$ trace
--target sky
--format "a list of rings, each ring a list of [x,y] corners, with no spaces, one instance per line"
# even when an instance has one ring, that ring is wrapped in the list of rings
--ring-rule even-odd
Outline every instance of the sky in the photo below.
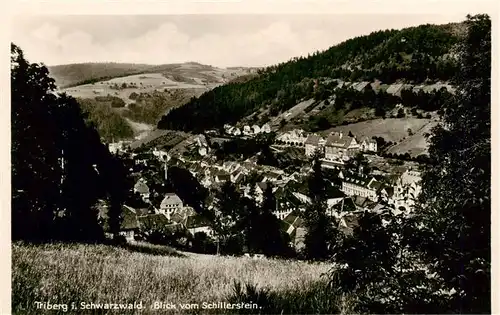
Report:
[[[16,17],[13,21],[11,38],[13,42],[22,48],[30,62],[42,62],[49,66],[63,64],[89,62],[113,62],[161,64],[193,61],[220,67],[237,66],[253,66],[258,67],[271,65],[320,50],[324,50],[347,39],[368,34],[374,31],[386,29],[397,29],[429,23],[440,24],[463,21],[466,17],[456,13],[442,14],[396,14],[390,15],[372,14],[325,14],[281,15],[259,14],[247,15],[243,14],[181,15],[95,15],[91,16],[79,15],[25,15]]]

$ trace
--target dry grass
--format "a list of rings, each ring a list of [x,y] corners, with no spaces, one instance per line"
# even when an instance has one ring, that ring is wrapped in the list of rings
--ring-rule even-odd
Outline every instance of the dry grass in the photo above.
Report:
[[[70,301],[122,303],[141,301],[148,307],[158,300],[175,304],[184,303],[220,302],[234,300],[235,282],[265,291],[269,290],[275,295],[283,292],[295,298],[309,287],[315,287],[321,275],[331,267],[327,264],[309,264],[301,262],[265,259],[255,260],[247,258],[204,256],[179,257],[150,255],[104,245],[46,245],[40,246],[13,244],[12,286],[13,298],[12,305],[15,313],[41,313],[32,307],[35,301],[49,301],[63,303],[70,303]],[[21,306],[29,308],[21,311]],[[153,312],[146,310],[143,314]]]

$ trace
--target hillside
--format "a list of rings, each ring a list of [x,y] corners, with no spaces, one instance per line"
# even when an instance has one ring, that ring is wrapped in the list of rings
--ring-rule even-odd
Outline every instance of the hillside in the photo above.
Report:
[[[154,65],[121,64],[117,63],[98,63],[76,64],[50,67],[50,74],[56,81],[59,87],[59,92],[64,92],[78,99],[84,110],[89,113],[89,120],[95,124],[102,138],[109,141],[143,136],[157,124],[161,117],[171,109],[187,103],[191,98],[200,96],[205,92],[215,87],[231,80],[235,80],[241,76],[248,77],[252,76],[256,69],[239,67],[224,69],[191,62],[180,64]]]
[[[12,304],[13,314],[38,314],[42,312],[31,306],[36,301],[51,301],[55,303],[69,303],[73,301],[100,303],[143,303],[144,307],[141,314],[199,314],[203,303],[232,302],[232,303],[245,302],[245,296],[235,295],[236,284],[252,287],[267,296],[252,302],[258,303],[262,313],[340,313],[339,305],[334,301],[326,304],[335,292],[326,293],[322,282],[317,282],[321,275],[331,269],[331,264],[268,259],[253,260],[249,258],[191,254],[187,255],[179,255],[175,250],[162,246],[140,244],[123,248],[101,245],[64,245],[58,244],[37,246],[18,244],[12,244],[12,293],[14,297]],[[239,314],[238,310],[211,309],[201,312],[212,314]],[[154,301],[173,304],[169,312],[165,309],[153,310]],[[181,305],[194,304],[201,306],[198,310],[184,311]],[[136,314],[131,310],[115,311],[106,314]],[[346,310],[341,310],[347,313],[353,313]]]
[[[255,119],[264,121],[277,116],[303,101],[313,98],[317,100],[326,100],[337,86],[331,79],[338,79],[346,81],[375,83],[387,86],[396,83],[406,83],[416,85],[441,82],[445,84],[449,83],[456,72],[456,51],[457,45],[464,34],[463,24],[448,24],[446,25],[425,25],[398,30],[390,30],[380,31],[348,40],[321,52],[317,52],[310,56],[297,58],[259,71],[259,75],[242,82],[234,81],[207,92],[183,106],[169,112],[158,124],[157,128],[200,131],[229,123],[233,124],[253,114]],[[342,109],[332,108],[335,113],[342,111],[344,115],[352,108],[348,107]],[[387,110],[382,102],[377,114]],[[335,123],[340,124],[343,119],[335,119]]]
[[[65,88],[106,81],[115,78],[148,73],[162,73],[167,79],[169,77],[175,81],[183,81],[215,83],[222,83],[226,80],[233,79],[240,75],[249,74],[256,71],[256,69],[240,67],[223,69],[193,62],[188,63],[156,65],[120,63],[84,63],[53,66],[49,67],[50,76],[56,80],[56,84],[61,88]]]

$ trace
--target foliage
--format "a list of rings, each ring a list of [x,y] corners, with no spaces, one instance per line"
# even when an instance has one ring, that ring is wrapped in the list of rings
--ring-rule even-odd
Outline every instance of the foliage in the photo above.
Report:
[[[101,142],[97,133],[93,127],[85,122],[85,115],[81,110],[76,100],[64,94],[60,95],[55,94],[56,87],[53,79],[49,78],[47,68],[42,65],[29,63],[25,58],[20,48],[11,44],[12,144],[12,210],[13,240],[20,239],[34,241],[45,241],[54,239],[92,242],[102,240],[103,232],[98,223],[96,210],[94,206],[98,198],[110,198],[113,203],[120,203],[122,199],[124,177],[120,170],[121,161],[115,160]],[[115,211],[110,214],[119,225],[119,213]]]
[[[454,288],[456,292],[452,297],[451,309],[455,312],[490,313],[490,245],[491,227],[490,223],[491,191],[491,119],[490,81],[491,65],[491,21],[485,14],[467,18],[468,33],[462,47],[460,62],[461,71],[457,74],[458,92],[444,107],[443,124],[436,127],[430,140],[429,152],[435,161],[434,165],[426,168],[423,175],[420,214],[416,220],[419,227],[420,242],[415,243],[416,248],[424,251],[426,260],[434,271],[443,277],[446,287]]]
[[[232,82],[209,91],[200,96],[189,101],[185,106],[172,110],[159,121],[158,129],[173,129],[197,132],[203,130],[221,126],[227,123],[232,124],[260,109],[267,108],[274,114],[287,110],[303,99],[314,97],[314,78],[330,77],[351,80],[372,80],[377,78],[386,83],[392,83],[399,79],[405,79],[416,82],[422,82],[428,78],[432,80],[448,80],[454,72],[453,59],[445,56],[458,41],[452,26],[423,25],[402,30],[390,30],[374,32],[369,35],[353,38],[322,52],[317,52],[310,56],[297,58],[259,71],[259,76],[248,81],[239,83]],[[322,87],[317,89],[316,95],[317,99],[325,99],[327,92]],[[444,67],[438,65],[450,63],[451,71]],[[360,66],[361,70],[350,70]]]
[[[311,202],[307,207],[304,216],[305,226],[307,230],[304,241],[305,246],[304,251],[304,255],[307,259],[314,260],[325,260],[330,258],[331,254],[331,242],[333,241],[335,232],[333,228],[332,219],[326,214],[327,206],[326,200],[327,192],[326,182],[324,178],[318,153],[313,160],[313,172],[308,179],[308,186]]]
[[[87,121],[95,125],[100,137],[107,141],[112,142],[124,139],[128,139],[134,137],[134,131],[127,121],[118,113],[114,111],[108,101],[101,102],[97,99],[78,99],[78,102],[84,112],[87,113]]]

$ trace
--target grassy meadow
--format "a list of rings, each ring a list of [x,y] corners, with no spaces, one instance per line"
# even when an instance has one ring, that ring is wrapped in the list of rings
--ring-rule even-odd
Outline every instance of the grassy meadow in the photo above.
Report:
[[[147,314],[168,313],[172,314],[239,313],[350,313],[350,299],[329,290],[321,275],[329,270],[331,265],[269,259],[255,259],[240,257],[227,257],[203,255],[182,255],[168,248],[139,246],[122,248],[105,245],[63,245],[59,244],[39,245],[12,244],[12,306],[14,314],[39,314],[44,312],[36,308],[35,302],[65,303],[69,305],[74,301],[78,309],[82,302],[91,303],[132,303],[142,301],[144,309],[135,313]],[[203,302],[212,303],[223,302],[234,303],[245,302],[258,304],[258,308],[249,310],[203,309]],[[77,309],[74,313],[113,314],[134,313],[133,310],[95,311]],[[171,303],[175,308],[157,310],[153,308],[155,302]],[[199,309],[183,310],[180,306],[187,303],[198,305]],[[62,310],[47,312],[51,314],[66,313]]]

